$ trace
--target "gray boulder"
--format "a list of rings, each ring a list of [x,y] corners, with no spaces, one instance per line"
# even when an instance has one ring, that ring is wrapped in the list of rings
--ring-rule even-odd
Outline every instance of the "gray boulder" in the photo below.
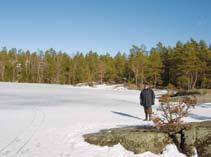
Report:
[[[195,123],[191,123],[185,124],[179,132],[172,134],[169,133],[165,130],[159,130],[154,127],[144,126],[132,126],[124,128],[115,128],[103,130],[97,133],[88,134],[84,135],[84,140],[89,143],[101,146],[109,146],[111,147],[119,143],[127,150],[134,152],[136,154],[142,153],[148,151],[152,152],[157,154],[162,152],[166,145],[173,143],[177,146],[178,150],[188,156],[194,155],[194,149],[196,148],[199,157],[211,157],[211,121],[205,121],[207,122]]]

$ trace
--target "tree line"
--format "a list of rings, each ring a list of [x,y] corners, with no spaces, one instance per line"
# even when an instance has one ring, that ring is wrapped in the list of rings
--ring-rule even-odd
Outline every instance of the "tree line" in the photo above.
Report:
[[[76,84],[86,82],[92,84],[93,82],[104,83],[124,83],[133,84],[137,87],[141,87],[146,82],[156,87],[161,87],[172,86],[185,89],[204,88],[211,88],[211,49],[206,42],[202,40],[198,41],[191,39],[184,43],[178,41],[173,47],[165,46],[160,42],[154,47],[150,51],[146,51],[145,46],[137,46],[133,45],[128,54],[118,52],[115,56],[111,56],[109,53],[103,54],[99,54],[96,52],[91,51],[87,53],[78,52],[73,55],[69,55],[65,52],[57,51],[51,48],[45,51],[33,52],[21,50],[18,50],[14,48],[7,50],[7,48],[3,47],[0,52],[0,81],[18,82],[41,83]]]

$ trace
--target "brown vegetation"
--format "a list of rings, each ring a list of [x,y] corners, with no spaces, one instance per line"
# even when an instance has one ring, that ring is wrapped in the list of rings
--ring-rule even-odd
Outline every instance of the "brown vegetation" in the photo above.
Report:
[[[179,132],[182,128],[183,121],[182,119],[188,115],[192,106],[193,108],[197,102],[196,98],[191,97],[180,97],[177,101],[173,101],[171,97],[167,95],[163,96],[162,96],[160,100],[161,103],[158,109],[158,111],[162,114],[159,116],[160,115],[156,115],[153,119],[153,121],[159,129],[163,129],[167,131],[168,132],[173,132],[171,133]]]

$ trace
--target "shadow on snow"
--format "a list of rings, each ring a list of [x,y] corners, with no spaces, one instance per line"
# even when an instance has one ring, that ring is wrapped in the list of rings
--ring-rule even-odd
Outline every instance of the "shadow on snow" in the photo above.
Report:
[[[122,116],[136,119],[140,120],[144,120],[140,118],[126,113],[114,111],[111,111],[112,113]]]

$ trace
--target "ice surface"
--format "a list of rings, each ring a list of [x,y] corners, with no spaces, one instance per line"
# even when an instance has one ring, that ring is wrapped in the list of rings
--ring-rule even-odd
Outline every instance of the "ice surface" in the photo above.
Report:
[[[64,85],[31,84],[5,83],[0,83],[0,132],[0,156],[3,157],[85,157],[166,157],[172,157],[172,153],[176,157],[185,156],[179,153],[174,145],[168,145],[162,155],[158,155],[148,152],[142,154],[136,155],[131,152],[126,150],[119,144],[113,147],[101,147],[89,144],[84,141],[82,135],[88,133],[99,131],[101,129],[134,125],[153,125],[152,122],[147,122],[143,121],[144,113],[142,108],[139,104],[139,91],[132,90],[128,90],[120,86],[109,86],[103,85],[92,88],[88,87],[76,87]],[[187,121],[199,121],[209,119],[211,111],[211,104],[207,103],[205,107],[199,106],[194,109],[191,116],[185,119]],[[155,90],[157,97],[166,92],[165,90]],[[156,104],[153,108],[155,113],[158,102],[156,97]]]

